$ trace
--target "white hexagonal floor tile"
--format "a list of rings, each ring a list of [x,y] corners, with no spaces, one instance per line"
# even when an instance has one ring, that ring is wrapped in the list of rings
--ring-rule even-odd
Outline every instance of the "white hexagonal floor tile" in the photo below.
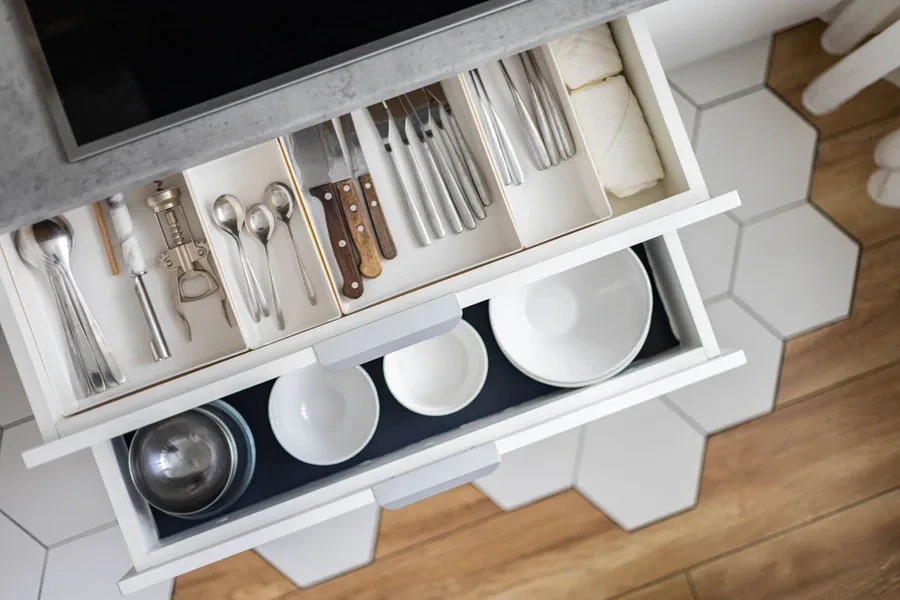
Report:
[[[624,529],[629,531],[652,523],[692,507],[696,502],[705,448],[705,437],[698,427],[684,419],[662,399],[654,399],[606,417],[585,426],[581,456],[575,486],[578,491]]]
[[[381,508],[374,503],[344,515],[257,547],[256,551],[269,563],[300,587],[309,587],[367,564],[373,561]]]
[[[40,600],[121,600],[123,597],[118,588],[118,582],[132,567],[124,539],[118,527],[113,526],[55,547],[49,550]],[[128,595],[127,600],[170,600],[174,581],[171,580]]]
[[[44,548],[26,533],[2,514],[0,514],[0,597],[18,600],[38,600],[45,555]]]
[[[733,292],[782,336],[786,338],[843,318],[849,313],[853,291],[859,250],[857,244],[813,207],[807,204],[752,224],[744,228],[740,245]]]
[[[85,450],[32,469],[26,469],[20,453],[43,443],[34,420],[4,430],[0,446],[0,509],[8,515],[44,544],[49,546],[114,521],[115,517],[95,463],[89,451]]]
[[[724,299],[708,305],[707,310],[719,343],[723,347],[744,349],[747,357],[747,364],[741,367],[670,393],[668,398],[697,423],[709,434],[770,412],[774,404],[783,347],[783,342],[732,299]]]
[[[693,141],[694,130],[698,111],[696,107],[687,99],[675,89],[672,89],[674,99],[689,138]]]
[[[495,472],[474,482],[476,486],[502,509],[511,510],[572,487],[580,433],[580,428],[571,430],[503,455],[501,464]]]
[[[816,132],[811,126],[769,90],[763,89],[702,111],[696,141],[697,158],[712,195],[719,195],[737,188],[743,204],[732,213],[742,222],[781,207],[807,199],[816,142]]]
[[[4,391],[0,396],[0,427],[8,425],[31,415],[31,410],[20,379],[15,367],[8,345],[5,338],[0,330],[0,385]]]
[[[669,74],[669,78],[695,105],[700,106],[765,83],[772,37],[765,37],[674,70]]]
[[[721,214],[698,222],[680,230],[679,235],[682,241],[693,274],[702,297],[705,301],[722,295],[729,291],[737,246],[739,226],[729,215]]]

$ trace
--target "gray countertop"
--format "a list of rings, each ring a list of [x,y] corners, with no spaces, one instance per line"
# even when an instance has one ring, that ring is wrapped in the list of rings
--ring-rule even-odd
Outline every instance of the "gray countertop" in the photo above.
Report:
[[[590,25],[610,20],[660,0],[533,0],[479,18],[252,99],[74,163],[67,161],[42,92],[46,79],[33,30],[25,15],[21,0],[0,0],[0,233],[102,198],[115,192],[211,160],[428,83],[434,82],[492,59],[529,48]]]

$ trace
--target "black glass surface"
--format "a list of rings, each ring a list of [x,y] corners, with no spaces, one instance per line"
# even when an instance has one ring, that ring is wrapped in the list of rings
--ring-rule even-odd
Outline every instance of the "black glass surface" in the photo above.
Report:
[[[70,128],[79,147],[203,104],[203,111],[219,108],[215,101],[235,92],[259,93],[271,85],[286,83],[281,76],[300,78],[333,65],[328,60],[339,55],[351,61],[354,49],[379,50],[379,40],[386,46],[452,23],[518,0],[445,0],[429,2],[395,0],[287,1],[259,0],[235,3],[182,0],[25,0]]]

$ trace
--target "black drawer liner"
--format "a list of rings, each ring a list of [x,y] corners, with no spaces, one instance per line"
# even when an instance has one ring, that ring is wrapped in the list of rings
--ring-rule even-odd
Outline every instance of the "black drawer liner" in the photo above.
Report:
[[[443,417],[428,417],[411,412],[396,401],[387,388],[382,372],[382,358],[362,365],[371,377],[378,392],[380,404],[380,420],[372,440],[357,456],[340,464],[329,466],[314,466],[297,461],[279,445],[269,425],[268,416],[268,397],[275,380],[267,381],[223,398],[242,414],[254,433],[257,451],[256,471],[248,489],[229,511],[210,520],[217,520],[260,502],[346,470],[367,461],[379,458],[408,446],[554,392],[560,389],[534,380],[523,374],[506,359],[500,349],[490,326],[487,301],[465,308],[462,315],[482,336],[488,353],[489,371],[484,387],[475,400],[459,412]],[[655,277],[650,277],[653,290],[653,313],[648,337],[637,359],[646,359],[676,347],[680,344],[675,337],[658,292]],[[187,520],[167,515],[151,508],[161,540],[207,522],[202,520]],[[634,249],[648,271],[652,272],[644,247],[637,245]]]

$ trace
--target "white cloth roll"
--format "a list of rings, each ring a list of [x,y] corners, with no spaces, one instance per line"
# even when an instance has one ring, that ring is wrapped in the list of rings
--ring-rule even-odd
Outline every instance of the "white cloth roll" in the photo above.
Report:
[[[598,27],[552,42],[551,47],[565,83],[570,90],[575,90],[590,84],[597,83],[622,72],[623,65],[608,25],[604,23]]]
[[[574,109],[583,129],[587,145],[593,157],[601,182],[606,190],[621,198],[630,196],[654,186],[665,174],[653,139],[637,99],[623,76],[616,76],[598,84],[580,89],[571,94]]]

